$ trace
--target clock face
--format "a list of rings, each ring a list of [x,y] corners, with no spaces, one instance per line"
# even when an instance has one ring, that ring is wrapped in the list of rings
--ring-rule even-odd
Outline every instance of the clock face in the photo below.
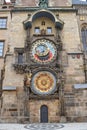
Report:
[[[31,50],[31,58],[35,61],[39,63],[43,63],[41,64],[45,63],[43,64],[50,62],[54,60],[56,56],[56,48],[54,44],[50,41],[48,40],[42,39],[40,40],[36,40],[38,41],[34,42]]]
[[[32,82],[32,87],[31,87],[33,92],[37,94],[43,95],[44,94],[50,94],[54,92],[56,88],[56,78],[55,77],[51,72],[47,71],[39,71],[41,72],[37,72],[33,77]]]

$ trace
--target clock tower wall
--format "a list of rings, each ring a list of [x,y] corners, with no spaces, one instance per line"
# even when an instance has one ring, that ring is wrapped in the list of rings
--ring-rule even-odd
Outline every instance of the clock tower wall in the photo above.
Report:
[[[52,100],[30,100],[28,108],[30,111],[30,120],[31,124],[33,122],[40,122],[40,120],[41,114],[40,116],[41,112],[41,106],[45,105],[46,107],[47,105],[48,111],[48,117],[49,123],[58,122],[59,122],[60,118],[59,113],[60,113],[59,106],[60,108],[60,104],[59,101],[55,99],[50,99]]]
[[[75,113],[74,104],[69,104],[74,100],[73,85],[76,83],[80,83],[84,82],[84,75],[82,67],[83,63],[83,56],[80,49],[80,42],[78,26],[76,17],[76,13],[71,9],[67,11],[62,10],[62,11],[57,10],[52,12],[45,10],[36,11],[36,14],[34,18],[35,11],[26,12],[28,11],[22,12],[12,12],[12,21],[8,21],[11,23],[8,29],[8,34],[5,41],[8,41],[8,35],[10,35],[9,43],[12,45],[9,52],[6,56],[5,76],[3,80],[3,85],[2,87],[6,86],[6,92],[3,91],[3,100],[4,101],[2,108],[2,112],[4,109],[4,103],[8,102],[11,106],[14,102],[18,103],[16,109],[19,114],[24,112],[24,119],[26,116],[26,112],[30,122],[40,122],[40,111],[42,106],[46,107],[48,114],[48,122],[59,122],[60,118],[60,111],[61,111],[60,107],[61,95],[59,95],[59,88],[62,92],[62,87],[64,87],[64,94],[69,95],[64,97],[63,97],[65,102],[64,106],[62,116],[65,112],[67,116],[71,116]],[[14,92],[12,92],[12,100],[9,101],[9,96],[14,87]],[[22,57],[23,59],[22,63],[18,62],[18,57]],[[62,51],[65,51],[66,55],[62,56]],[[61,62],[61,58],[62,59],[61,69],[59,63]],[[28,79],[28,84],[23,80]],[[24,30],[23,24],[26,26]],[[29,75],[31,71],[32,75]],[[63,84],[63,80],[66,82]],[[9,86],[11,90],[9,92]],[[71,94],[73,95],[73,100],[71,95]],[[38,49],[39,53],[36,51]],[[60,46],[63,44],[63,47]],[[28,16],[32,16],[29,18]],[[56,77],[54,73],[56,73]],[[27,75],[25,78],[25,74]],[[26,107],[24,110],[24,106]],[[22,116],[21,114],[18,116]],[[74,60],[73,55],[75,58]],[[19,101],[21,104],[20,106]],[[27,99],[26,96],[24,96],[27,95]],[[4,32],[3,35],[4,37]],[[60,57],[60,62],[59,60]],[[62,109],[62,104],[61,107]],[[22,112],[21,110],[22,107]],[[2,115],[3,117],[3,112]]]

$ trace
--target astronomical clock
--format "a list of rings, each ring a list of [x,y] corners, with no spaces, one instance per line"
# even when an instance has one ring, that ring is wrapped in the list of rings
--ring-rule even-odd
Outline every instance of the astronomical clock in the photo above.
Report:
[[[47,10],[48,6],[48,0],[40,0],[39,2],[39,6],[40,8],[37,7],[36,12],[33,12],[34,8],[32,8],[33,10],[29,12],[28,17],[23,23],[24,28],[26,31],[26,38],[24,48],[15,48],[15,57],[17,57],[17,62],[19,63],[15,63],[14,68],[17,72],[17,73],[24,74],[23,87],[25,98],[26,103],[24,103],[24,112],[25,116],[27,113],[27,117],[29,116],[30,123],[37,122],[56,122],[60,119],[59,116],[60,112],[59,109],[61,108],[59,98],[59,93],[61,89],[62,76],[61,76],[63,72],[61,63],[62,51],[62,45],[61,36],[62,32],[61,31],[63,27],[64,22],[59,19],[58,9],[56,14],[53,10],[53,14],[50,10]]]
[[[31,59],[35,62],[42,64],[46,64],[52,62],[56,57],[56,51],[57,53],[56,48],[52,41],[51,41],[44,39],[40,39],[42,40],[37,40],[37,41],[33,43],[31,51]]]
[[[47,66],[45,65],[50,64],[56,59],[57,53],[56,47],[55,45],[52,41],[45,39],[38,39],[40,40],[36,40],[35,43],[34,41],[31,47],[31,60],[35,63],[40,64],[40,71],[38,66],[38,70],[37,72],[33,74],[31,82],[31,89],[34,94],[41,95],[48,95],[53,94],[56,90],[56,76],[53,70],[50,71],[50,68],[47,68]],[[42,65],[44,66],[45,64],[44,71],[43,68],[41,70]],[[45,68],[46,67],[46,70]]]

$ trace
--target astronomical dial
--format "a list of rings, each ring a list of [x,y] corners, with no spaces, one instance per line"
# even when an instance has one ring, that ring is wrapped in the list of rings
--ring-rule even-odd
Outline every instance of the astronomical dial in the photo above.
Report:
[[[42,39],[40,40],[36,40],[38,41],[34,42],[31,50],[31,58],[35,61],[39,63],[43,63],[41,64],[45,63],[43,64],[50,62],[54,60],[56,56],[56,48],[54,44],[50,41],[48,40]]]

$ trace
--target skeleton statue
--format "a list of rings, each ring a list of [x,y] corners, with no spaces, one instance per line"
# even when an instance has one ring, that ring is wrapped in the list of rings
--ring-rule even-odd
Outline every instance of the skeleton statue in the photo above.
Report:
[[[31,72],[26,74],[25,73],[24,80],[24,86],[29,87],[30,87],[30,85],[32,73]]]

